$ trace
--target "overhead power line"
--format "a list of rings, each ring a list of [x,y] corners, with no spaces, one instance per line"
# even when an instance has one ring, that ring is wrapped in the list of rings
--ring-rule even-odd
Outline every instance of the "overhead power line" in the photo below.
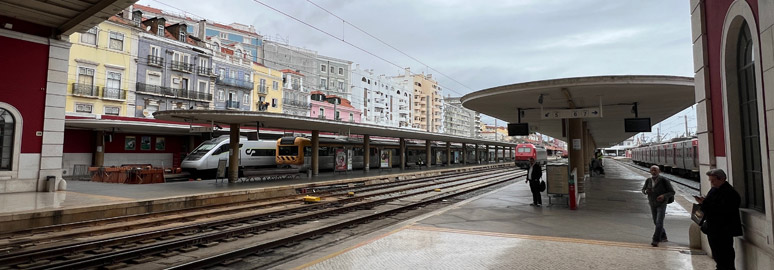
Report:
[[[310,0],[306,1],[335,17],[339,19],[343,22],[347,24],[387,46],[395,50],[417,62],[440,74],[462,86],[468,89],[468,90],[472,90],[472,88],[443,73],[429,65],[395,47],[381,39],[375,36],[355,25],[335,14]]]

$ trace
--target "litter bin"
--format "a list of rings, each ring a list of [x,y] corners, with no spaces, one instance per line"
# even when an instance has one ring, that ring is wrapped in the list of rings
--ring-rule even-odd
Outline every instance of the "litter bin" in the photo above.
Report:
[[[55,192],[56,190],[56,176],[47,176],[46,178],[47,184],[47,188],[48,192]]]

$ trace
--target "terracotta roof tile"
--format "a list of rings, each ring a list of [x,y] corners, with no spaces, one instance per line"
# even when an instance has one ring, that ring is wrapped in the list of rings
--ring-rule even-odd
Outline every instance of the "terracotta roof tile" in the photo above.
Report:
[[[160,14],[163,14],[163,11],[159,9],[153,8],[149,6],[146,6],[138,4],[134,4],[133,7],[134,9],[138,9],[144,12]]]
[[[304,76],[304,75],[300,73],[293,70],[288,69],[284,69],[279,71],[283,73],[288,73],[295,74],[300,76]]]

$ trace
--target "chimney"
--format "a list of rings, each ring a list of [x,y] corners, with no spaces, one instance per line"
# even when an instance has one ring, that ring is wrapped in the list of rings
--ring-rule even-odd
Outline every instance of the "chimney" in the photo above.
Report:
[[[198,30],[197,37],[202,40],[206,40],[205,39],[206,20],[203,19],[198,22]]]

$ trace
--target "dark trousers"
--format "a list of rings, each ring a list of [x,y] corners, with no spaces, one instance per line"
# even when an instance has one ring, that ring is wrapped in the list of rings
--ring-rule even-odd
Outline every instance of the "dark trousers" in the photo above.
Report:
[[[721,270],[735,270],[735,263],[734,265],[735,258],[735,252],[733,246],[733,237],[729,235],[725,234],[707,234],[709,243],[712,253],[713,258],[716,263],[716,269]]]
[[[530,180],[529,183],[530,189],[532,193],[533,197],[533,204],[537,205],[541,205],[542,203],[542,198],[540,192],[540,187],[539,180],[537,181]]]

